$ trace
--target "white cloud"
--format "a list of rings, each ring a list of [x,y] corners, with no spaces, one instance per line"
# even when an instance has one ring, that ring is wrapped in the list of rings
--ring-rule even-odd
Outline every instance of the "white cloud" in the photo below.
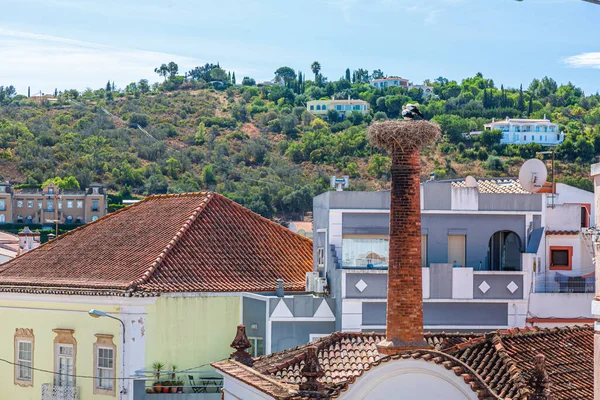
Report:
[[[600,69],[600,52],[589,52],[573,56],[568,57],[563,60],[566,64],[572,67],[577,68],[593,68]]]
[[[0,85],[14,85],[19,93],[25,94],[29,85],[33,93],[40,92],[51,93],[56,87],[60,90],[74,88],[81,90],[87,87],[98,88],[103,87],[108,80],[115,81],[118,87],[124,88],[128,83],[144,78],[154,81],[161,79],[152,71],[160,64],[173,61],[178,64],[181,73],[205,62],[195,58],[166,53],[141,50],[120,48],[94,43],[34,33],[9,30],[0,28],[0,59],[8,61],[0,63]],[[236,70],[241,75],[248,72],[241,68]]]

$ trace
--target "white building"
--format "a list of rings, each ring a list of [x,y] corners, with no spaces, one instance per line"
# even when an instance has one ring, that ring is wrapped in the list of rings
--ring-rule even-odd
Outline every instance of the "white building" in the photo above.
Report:
[[[361,100],[348,99],[346,100],[338,100],[333,98],[330,100],[312,100],[307,103],[307,110],[314,115],[326,115],[329,110],[336,110],[340,116],[344,117],[351,112],[356,111],[364,114],[368,113],[370,106],[368,102]]]
[[[407,89],[419,89],[423,90],[423,96],[425,97],[433,94],[433,87],[426,85],[415,85],[410,83],[408,79],[406,79],[399,77],[388,77],[386,78],[371,79],[370,84],[373,86],[380,89],[384,89],[388,87],[403,87]]]
[[[544,119],[511,119],[507,117],[505,120],[501,121],[492,120],[492,122],[484,125],[484,130],[499,130],[503,132],[502,144],[520,144],[537,143],[543,145],[560,145],[564,140],[564,133],[560,132],[557,124],[553,123],[544,117]]]

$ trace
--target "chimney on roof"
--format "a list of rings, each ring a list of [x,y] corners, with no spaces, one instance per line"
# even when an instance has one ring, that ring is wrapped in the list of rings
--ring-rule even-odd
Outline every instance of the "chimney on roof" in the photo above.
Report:
[[[386,339],[377,345],[379,353],[383,355],[391,355],[405,350],[425,348],[429,347],[424,338],[423,327],[422,277],[421,258],[420,166],[420,148],[428,145],[438,139],[441,134],[439,125],[423,120],[396,121],[390,120],[372,124],[369,129],[370,140],[375,146],[388,149],[392,159],[391,170],[392,185],[391,190],[389,255],[386,328]]]
[[[528,383],[532,390],[529,400],[552,400],[553,398],[551,394],[550,387],[551,382],[545,367],[545,356],[541,354],[537,354],[535,360],[534,365],[534,369],[532,372]]]
[[[251,345],[246,335],[245,328],[244,324],[240,324],[237,328],[237,332],[235,337],[233,341],[230,346],[237,350],[229,356],[230,358],[247,366],[252,367],[254,363],[254,361],[250,354],[246,350],[251,347]]]
[[[306,356],[304,362],[304,366],[301,371],[302,377],[307,379],[299,385],[300,392],[304,395],[309,395],[308,398],[316,398],[321,397],[315,392],[321,392],[324,387],[317,379],[325,375],[320,365],[318,358],[318,350],[317,346],[309,346],[306,350]]]
[[[282,298],[284,297],[284,293],[283,280],[280,278],[278,278],[277,281],[276,296]]]
[[[40,232],[36,230],[35,232],[31,231],[28,226],[26,226],[22,231],[18,233],[19,239],[19,249],[18,253],[19,255],[39,247],[40,243]]]

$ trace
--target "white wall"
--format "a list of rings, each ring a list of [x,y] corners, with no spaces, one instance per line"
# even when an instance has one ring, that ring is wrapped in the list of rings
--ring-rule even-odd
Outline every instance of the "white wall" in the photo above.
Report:
[[[591,309],[590,304],[594,297],[594,293],[532,293],[530,297],[529,312],[531,317],[546,318],[576,318],[580,317],[587,318],[592,318]],[[558,325],[555,322],[554,326]]]
[[[224,400],[270,400],[275,399],[260,391],[255,388],[244,383],[232,377],[227,375],[223,375],[224,377],[223,396]]]
[[[477,395],[465,381],[462,377],[458,377],[452,370],[446,370],[443,366],[422,360],[404,359],[386,361],[368,371],[358,378],[355,383],[350,385],[348,391],[342,392],[340,399],[348,400],[377,399],[395,399],[400,398],[426,400],[473,400],[477,399]]]
[[[547,230],[554,231],[564,230],[577,231],[581,229],[581,204],[560,204],[555,206],[555,208],[547,207],[546,211],[547,215],[546,226]]]
[[[478,200],[479,191],[477,187],[452,187],[451,192],[451,210],[478,210],[479,205]]]
[[[594,224],[594,217],[595,213],[594,206],[594,193],[590,192],[568,185],[560,183],[556,183],[556,191],[558,194],[557,199],[557,203],[562,204],[568,203],[583,204],[588,204],[592,205],[591,210],[591,220],[590,220],[592,227]]]

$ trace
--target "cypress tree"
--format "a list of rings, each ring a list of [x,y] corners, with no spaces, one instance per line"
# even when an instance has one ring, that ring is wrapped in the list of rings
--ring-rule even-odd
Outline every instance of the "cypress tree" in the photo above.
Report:
[[[235,72],[233,72],[232,77],[232,81],[233,85],[236,85],[236,81]]]
[[[532,114],[533,110],[533,97],[534,96],[530,95],[528,109],[528,111],[527,115],[530,116]]]
[[[521,83],[519,94],[517,109],[522,112],[525,111],[524,97],[523,96],[522,84]]]
[[[482,104],[483,102],[483,108],[485,109],[489,108],[488,103],[488,99],[487,90],[488,89],[484,88],[483,97]]]
[[[503,108],[507,107],[507,99],[505,90],[502,84],[501,86],[501,108]]]
[[[111,85],[110,80],[109,80],[106,85],[105,91],[108,92],[112,91],[111,90]]]
[[[28,85],[28,90],[27,94],[28,92],[27,96],[29,99],[30,95],[30,88]]]
[[[112,91],[115,91],[115,84],[113,80],[112,85]]]
[[[57,88],[55,88],[54,95],[54,97],[57,97],[58,96],[58,92]]]
[[[228,73],[228,83],[231,83],[232,79],[232,76],[230,70]]]
[[[350,82],[351,80],[351,75],[350,70],[348,67],[345,72],[346,80]]]

